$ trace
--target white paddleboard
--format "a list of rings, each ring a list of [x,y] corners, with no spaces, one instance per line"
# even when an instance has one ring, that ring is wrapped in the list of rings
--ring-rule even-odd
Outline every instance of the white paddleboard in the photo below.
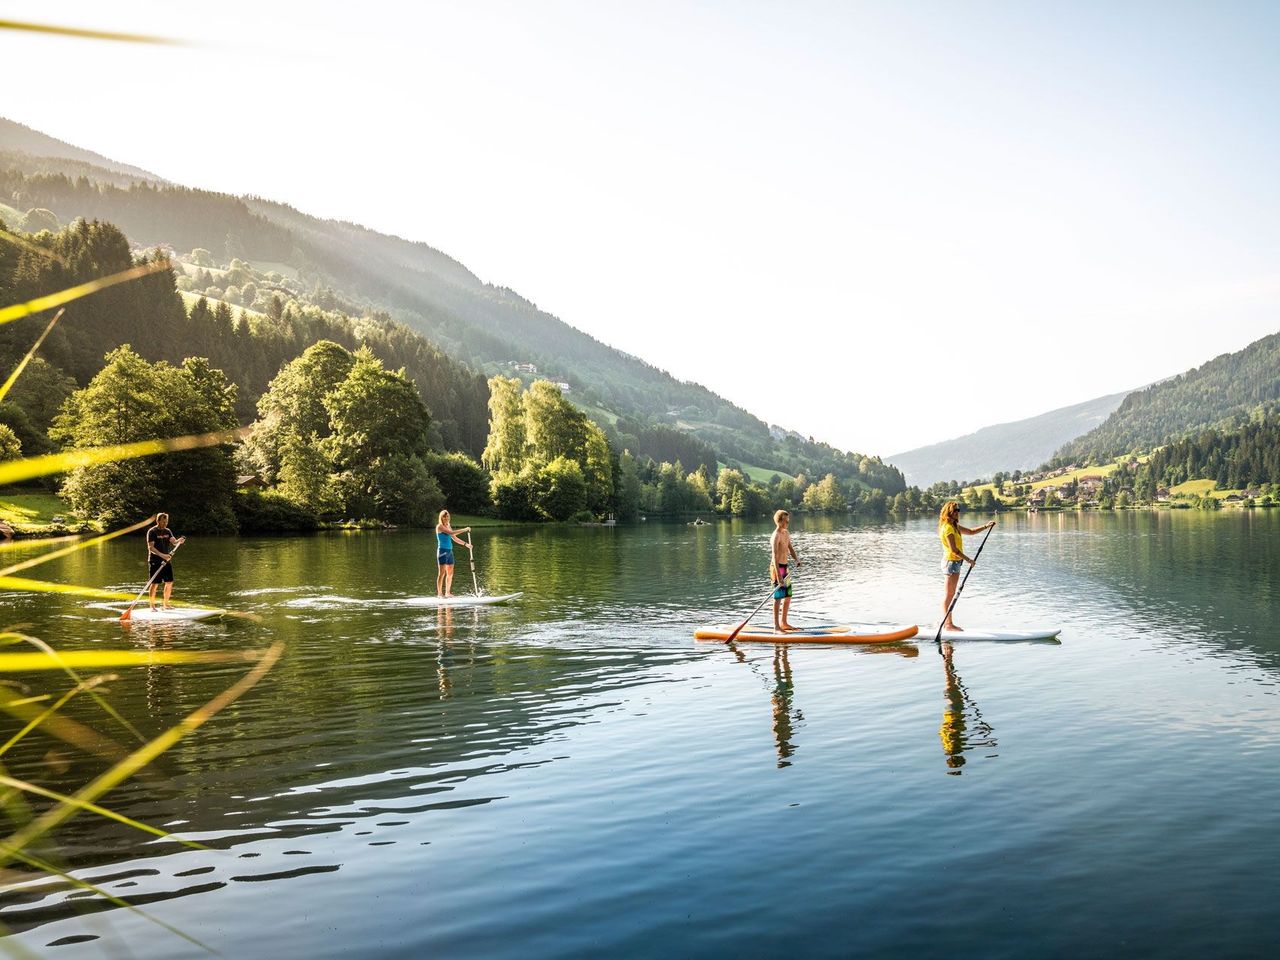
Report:
[[[523,596],[523,591],[510,594],[502,595],[456,595],[452,597],[426,596],[404,598],[394,602],[401,605],[419,607],[435,607],[474,606],[500,604],[517,599]]]
[[[200,620],[223,616],[227,612],[222,609],[210,608],[176,607],[168,609],[157,608],[153,610],[144,606],[139,606],[134,608],[128,619],[135,622],[182,622]]]
[[[1046,627],[1044,628],[1026,628],[1000,631],[996,630],[972,629],[967,628],[962,631],[942,630],[941,640],[954,641],[970,640],[983,641],[1027,641],[1056,639],[1062,630],[1057,627]],[[921,627],[917,639],[933,640],[937,630],[936,626]]]

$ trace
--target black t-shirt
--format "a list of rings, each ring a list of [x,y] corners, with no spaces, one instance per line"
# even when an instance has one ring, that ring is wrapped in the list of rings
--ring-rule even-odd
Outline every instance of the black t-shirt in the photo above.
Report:
[[[172,553],[174,536],[171,530],[166,527],[153,526],[146,532],[146,540],[149,547],[153,547],[161,553],[167,555]],[[148,553],[149,558],[154,556],[149,548]]]

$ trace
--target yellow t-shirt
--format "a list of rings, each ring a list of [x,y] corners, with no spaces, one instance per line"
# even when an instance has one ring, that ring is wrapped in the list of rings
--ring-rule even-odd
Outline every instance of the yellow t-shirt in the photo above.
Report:
[[[956,550],[963,551],[963,539],[956,523],[944,523],[939,526],[940,538],[946,552],[946,561],[958,561],[963,559],[962,553]],[[948,540],[949,535],[953,535],[957,549],[952,548]]]

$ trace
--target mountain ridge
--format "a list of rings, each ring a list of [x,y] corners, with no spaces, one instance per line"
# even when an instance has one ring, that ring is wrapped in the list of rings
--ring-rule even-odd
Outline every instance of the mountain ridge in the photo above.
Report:
[[[116,223],[136,245],[181,251],[208,248],[222,264],[234,259],[288,266],[314,292],[333,291],[358,310],[385,312],[418,332],[451,356],[481,372],[511,374],[516,363],[537,368],[537,375],[565,383],[579,405],[684,431],[714,446],[723,459],[757,464],[787,474],[818,471],[856,478],[891,491],[902,488],[901,474],[877,457],[839,451],[827,445],[774,439],[764,421],[698,383],[679,380],[645,360],[616,349],[540,309],[510,289],[484,282],[457,260],[425,243],[389,236],[348,221],[323,220],[276,201],[211,192],[140,178],[145,170],[113,162],[90,179],[85,166],[88,153],[45,137],[64,156],[58,160],[13,151],[9,136],[28,146],[41,135],[12,122],[0,126],[0,187],[0,197],[9,197],[15,208],[46,208],[65,220],[84,216]],[[123,183],[124,171],[134,171],[134,179]]]
[[[1023,419],[990,425],[968,434],[888,456],[884,460],[902,470],[907,483],[925,487],[939,481],[966,480],[989,477],[998,471],[1028,470],[1041,465],[1064,444],[1096,427],[1117,409],[1132,391],[1123,391],[1048,411]]]

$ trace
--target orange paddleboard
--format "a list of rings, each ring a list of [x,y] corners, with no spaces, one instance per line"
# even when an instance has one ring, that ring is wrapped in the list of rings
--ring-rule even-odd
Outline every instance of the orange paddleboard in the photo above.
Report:
[[[849,625],[822,625],[807,627],[790,632],[780,633],[771,630],[745,629],[736,636],[735,641],[782,643],[890,643],[904,641],[916,636],[918,628],[915,624],[885,629],[880,627],[856,627]],[[733,631],[733,626],[702,627],[694,632],[695,640],[725,641]]]

